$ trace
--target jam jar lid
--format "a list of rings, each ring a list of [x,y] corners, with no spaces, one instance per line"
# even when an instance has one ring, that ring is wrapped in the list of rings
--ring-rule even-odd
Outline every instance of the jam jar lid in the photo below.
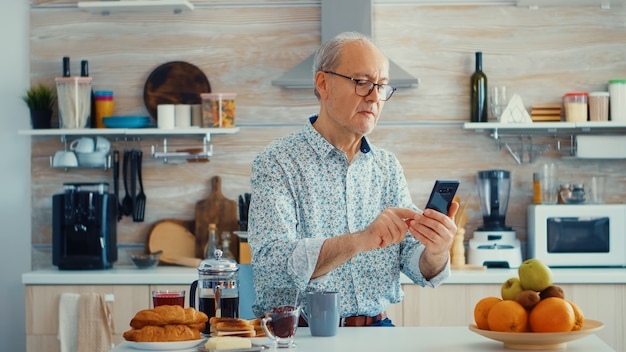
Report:
[[[231,259],[227,258],[222,258],[223,251],[219,249],[215,249],[215,258],[208,258],[203,260],[197,268],[200,273],[208,274],[212,274],[229,273],[238,271],[238,266],[237,262]]]

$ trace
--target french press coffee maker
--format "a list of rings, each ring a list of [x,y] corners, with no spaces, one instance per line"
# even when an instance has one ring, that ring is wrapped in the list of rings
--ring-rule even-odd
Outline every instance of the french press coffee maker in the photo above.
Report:
[[[196,289],[198,292],[198,310],[204,312],[209,318],[214,317],[222,317],[239,318],[239,298],[238,265],[234,260],[222,257],[223,252],[217,248],[214,253],[214,258],[208,258],[202,261],[198,267],[199,279],[194,281],[191,285],[190,290],[190,306],[195,309],[196,295]],[[203,332],[206,334],[210,334],[210,325],[208,321]]]

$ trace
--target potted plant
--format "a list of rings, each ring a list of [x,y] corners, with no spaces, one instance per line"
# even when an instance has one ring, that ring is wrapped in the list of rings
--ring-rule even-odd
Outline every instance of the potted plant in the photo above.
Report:
[[[55,90],[52,88],[43,84],[38,85],[30,88],[22,98],[28,106],[30,110],[31,121],[33,129],[43,129],[50,128],[52,124],[50,124],[53,111],[53,107],[56,97]]]

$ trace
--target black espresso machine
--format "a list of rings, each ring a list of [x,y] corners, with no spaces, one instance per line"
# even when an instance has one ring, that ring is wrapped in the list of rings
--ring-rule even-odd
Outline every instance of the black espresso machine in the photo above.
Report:
[[[113,263],[117,261],[117,221],[118,201],[114,194],[108,194],[108,183],[64,183],[64,193],[53,195],[53,215],[52,224],[53,262],[59,269],[68,270],[105,269],[111,268]]]

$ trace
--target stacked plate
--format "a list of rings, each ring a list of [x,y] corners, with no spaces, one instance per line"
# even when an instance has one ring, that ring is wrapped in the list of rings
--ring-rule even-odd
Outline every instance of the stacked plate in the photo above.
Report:
[[[103,123],[106,127],[111,128],[144,128],[149,126],[151,121],[150,116],[112,116],[103,118]]]

